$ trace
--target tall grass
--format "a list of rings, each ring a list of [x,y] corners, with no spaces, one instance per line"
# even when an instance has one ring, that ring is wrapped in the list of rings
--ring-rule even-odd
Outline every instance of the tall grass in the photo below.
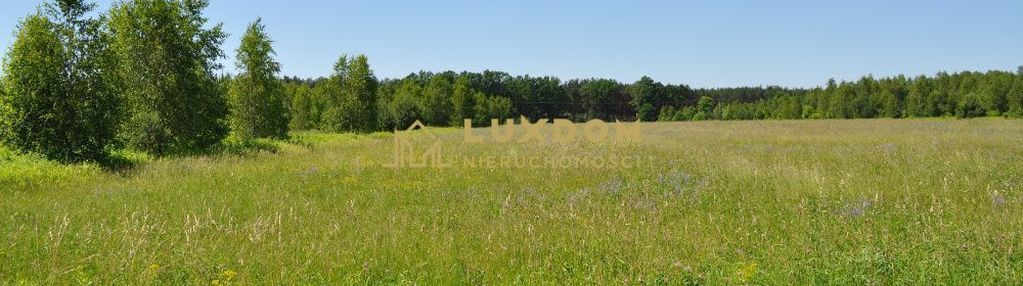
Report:
[[[391,135],[348,135],[305,134],[293,142],[276,142],[274,151],[152,160],[120,173],[87,166],[59,166],[36,158],[8,157],[0,164],[0,283],[51,284],[577,284],[1013,284],[1023,280],[1023,144],[1023,122],[980,118],[976,120],[857,120],[647,123],[642,141],[636,146],[580,142],[576,144],[462,144],[460,130],[438,130],[449,157],[512,153],[520,155],[599,154],[641,155],[655,158],[643,166],[613,169],[585,168],[551,169],[508,168],[390,169],[381,165],[392,160]]]

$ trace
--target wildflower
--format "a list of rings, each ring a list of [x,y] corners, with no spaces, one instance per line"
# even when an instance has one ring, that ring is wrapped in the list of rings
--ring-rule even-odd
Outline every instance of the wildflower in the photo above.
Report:
[[[756,262],[753,262],[740,266],[736,273],[738,280],[744,283],[750,281],[754,278],[758,271],[758,266]]]
[[[624,188],[624,184],[622,178],[616,176],[610,180],[602,183],[596,188],[606,194],[619,194]]]
[[[1004,206],[1007,202],[1006,197],[1002,194],[995,192],[992,196],[991,200],[994,207],[1000,207]]]
[[[707,186],[707,180],[698,179],[691,175],[681,171],[675,170],[670,171],[670,172],[658,174],[657,178],[657,182],[666,190],[666,194],[672,196],[685,195],[691,198],[695,197],[699,192]]]
[[[841,211],[840,215],[849,218],[856,218],[864,216],[871,209],[872,209],[876,201],[870,199],[862,198],[851,203],[847,203],[843,210]]]
[[[152,274],[156,273],[160,268],[160,265],[156,263],[152,263],[154,264],[149,265],[147,269],[147,273]]]
[[[221,274],[219,278],[212,281],[211,280],[211,285],[217,286],[224,285],[230,285],[237,274],[236,272],[230,269],[225,269]]]

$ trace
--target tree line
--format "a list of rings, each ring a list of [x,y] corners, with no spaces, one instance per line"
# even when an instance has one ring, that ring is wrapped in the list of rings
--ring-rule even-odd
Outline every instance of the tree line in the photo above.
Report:
[[[399,79],[377,79],[365,55],[340,56],[329,76],[311,79],[282,77],[272,42],[260,18],[252,22],[241,38],[241,45],[235,50],[237,75],[218,75],[226,36],[221,24],[211,24],[203,15],[207,0],[120,0],[107,11],[90,17],[98,5],[82,0],[50,0],[19,22],[14,41],[4,57],[0,79],[0,138],[6,146],[64,162],[105,161],[112,151],[126,148],[158,155],[209,149],[230,140],[244,141],[260,138],[286,138],[290,130],[315,129],[332,132],[369,132],[405,128],[418,119],[432,126],[462,126],[466,118],[475,126],[488,125],[491,119],[524,117],[533,120],[544,118],[661,121],[843,118],[1023,116],[1023,67],[1015,73],[1001,71],[948,73],[910,78],[899,76],[876,79],[870,76],[851,82],[830,81],[824,86],[810,89],[767,87],[693,89],[683,84],[664,84],[645,76],[632,84],[601,78],[563,80],[548,76],[511,75],[502,71],[415,73]]]
[[[621,83],[612,79],[575,79],[563,82],[554,77],[513,76],[501,71],[468,72],[414,73],[400,79],[384,79],[376,90],[377,120],[369,129],[386,130],[407,126],[417,119],[434,126],[462,126],[464,118],[472,119],[474,126],[487,125],[491,118],[567,118],[577,121],[593,119],[612,120],[672,121],[791,119],[905,118],[920,117],[1023,117],[1023,66],[1016,73],[1001,71],[948,73],[910,78],[902,75],[877,79],[868,75],[856,81],[830,81],[822,87],[810,88],[756,87],[693,89],[686,85],[663,84],[645,76],[633,83]],[[324,129],[319,113],[327,104],[324,99],[337,92],[331,90],[330,79],[303,79],[286,77],[284,81],[293,104],[291,129]]]
[[[707,99],[694,106],[671,106],[661,109],[658,118],[664,121],[679,121],[709,119],[732,120],[785,119],[903,118],[926,117],[948,117],[967,118],[988,116],[1018,118],[1023,117],[1023,66],[1016,73],[1001,71],[948,73],[942,72],[934,76],[919,76],[912,79],[902,75],[877,79],[868,75],[856,81],[837,82],[831,79],[825,86],[809,89],[787,89],[775,87],[760,89],[742,89],[737,92],[751,96],[730,97],[737,93],[728,89],[707,92]]]

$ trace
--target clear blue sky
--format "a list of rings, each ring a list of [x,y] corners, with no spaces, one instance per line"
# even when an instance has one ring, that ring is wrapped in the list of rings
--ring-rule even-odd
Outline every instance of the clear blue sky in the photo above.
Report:
[[[231,36],[223,48],[231,57],[247,24],[260,15],[274,40],[284,74],[309,77],[329,74],[333,62],[341,53],[366,53],[378,77],[399,77],[421,70],[500,70],[515,74],[550,75],[567,78],[609,77],[629,83],[646,74],[662,82],[685,83],[697,88],[752,85],[815,86],[823,84],[828,78],[855,79],[862,75],[931,74],[940,71],[985,70],[1013,70],[1023,63],[1023,1],[901,1],[879,0],[853,1],[563,1],[522,0],[510,1],[411,1],[213,0],[206,13],[212,21],[222,21]],[[0,43],[6,51],[19,18],[35,10],[39,0],[5,0],[0,11]],[[100,0],[100,9],[108,9],[110,0]]]

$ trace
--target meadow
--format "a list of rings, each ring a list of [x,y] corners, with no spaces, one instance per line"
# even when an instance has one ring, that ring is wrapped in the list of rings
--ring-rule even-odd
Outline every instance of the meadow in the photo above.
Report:
[[[607,154],[651,158],[644,164],[611,168],[471,168],[457,163],[447,169],[385,167],[393,158],[392,133],[365,134],[296,133],[291,140],[267,142],[267,148],[238,154],[156,158],[128,154],[134,165],[113,170],[89,165],[62,165],[0,149],[0,284],[31,285],[78,284],[442,284],[512,284],[535,285],[590,284],[781,284],[880,285],[903,284],[1020,284],[1023,274],[1023,121],[983,118],[979,119],[744,121],[644,123],[642,140],[633,144],[580,141],[571,143],[465,144],[460,129],[434,129],[449,158],[489,154],[602,156]]]

